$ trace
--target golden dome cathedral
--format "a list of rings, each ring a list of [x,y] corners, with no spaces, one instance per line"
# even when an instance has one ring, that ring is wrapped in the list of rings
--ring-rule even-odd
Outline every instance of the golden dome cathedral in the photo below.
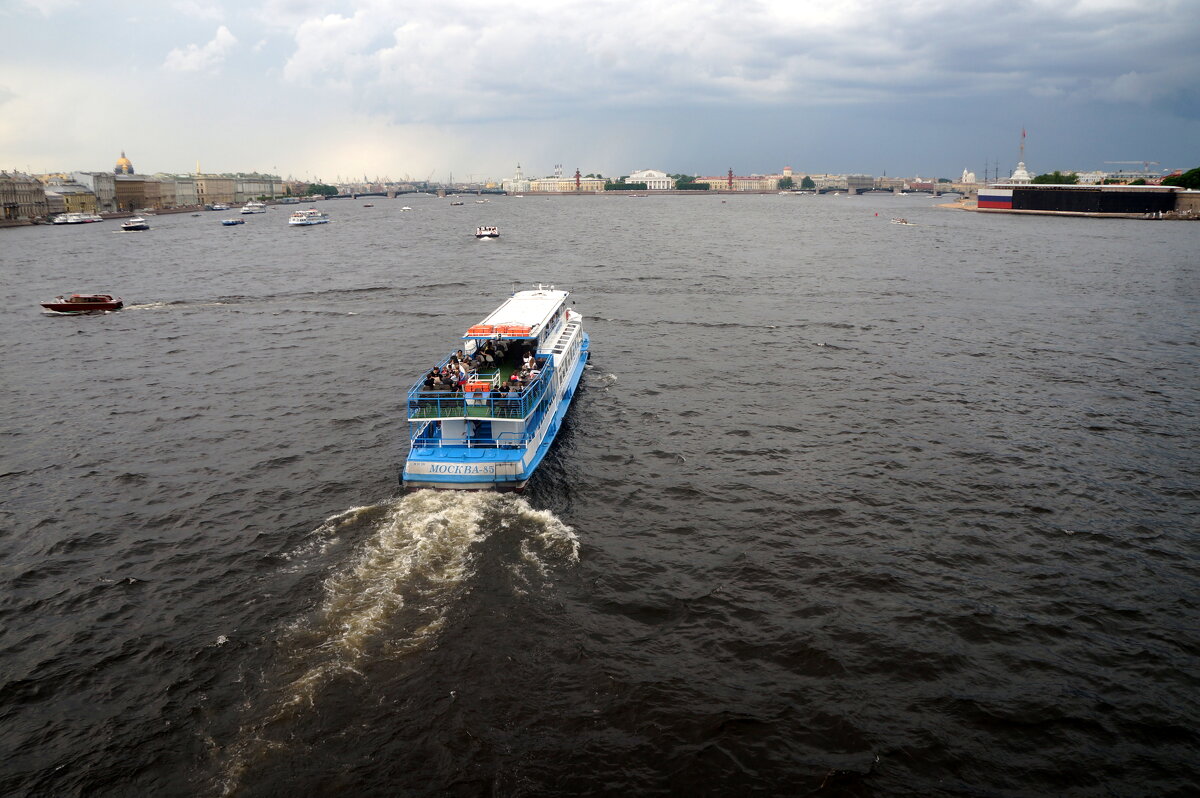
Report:
[[[133,175],[135,172],[132,163],[126,157],[124,151],[121,151],[121,157],[117,160],[114,172],[114,174],[120,174]]]

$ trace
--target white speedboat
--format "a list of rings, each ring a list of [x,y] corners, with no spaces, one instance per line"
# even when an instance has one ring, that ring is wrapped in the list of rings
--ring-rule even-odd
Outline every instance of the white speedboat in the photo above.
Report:
[[[482,226],[476,228],[475,235],[476,239],[491,238],[499,238],[500,234],[497,226]]]
[[[462,336],[463,367],[452,368],[456,355],[446,356],[408,391],[410,449],[400,478],[407,489],[421,488],[523,490],[551,446],[578,387],[589,353],[589,336],[583,329],[583,317],[565,304],[569,292],[539,285],[534,289],[516,293]]]
[[[149,230],[150,228],[147,220],[141,217],[132,217],[120,225],[122,231],[140,231]]]
[[[314,208],[303,210],[298,210],[292,213],[287,224],[295,226],[308,226],[327,223],[331,220],[324,212]]]
[[[265,203],[260,201],[252,200],[246,203],[242,208],[240,212],[242,214],[246,214],[265,213],[267,209]]]

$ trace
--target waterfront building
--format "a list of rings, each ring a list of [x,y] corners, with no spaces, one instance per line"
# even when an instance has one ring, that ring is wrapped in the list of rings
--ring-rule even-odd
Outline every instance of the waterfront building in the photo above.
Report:
[[[236,204],[236,179],[232,177],[214,175],[196,174],[195,179],[197,202],[203,205],[222,204],[231,205]]]
[[[870,175],[860,174],[851,174],[846,176],[846,185],[849,192],[856,194],[874,189],[875,185],[874,177]]]
[[[198,205],[194,175],[187,174],[175,175],[164,173],[156,173],[154,177],[162,183],[161,190],[162,208],[177,208],[190,207]]]
[[[821,175],[810,174],[809,176],[813,181],[817,190],[826,191],[843,191],[847,190],[846,175],[841,175],[821,174]]]
[[[516,172],[513,178],[503,179],[501,185],[502,189],[507,193],[514,194],[526,193],[530,191],[530,181],[524,177],[520,164],[517,164]]]
[[[730,169],[726,175],[716,176],[699,176],[693,179],[697,183],[708,183],[710,191],[766,191],[778,189],[779,181],[784,175],[763,175],[735,176]]]
[[[47,213],[48,217],[53,217],[65,213],[67,209],[64,197],[51,189],[44,189],[47,203]]]
[[[528,181],[528,191],[532,193],[561,193],[588,192],[603,192],[607,180],[600,178],[578,178],[578,186],[576,178],[556,175],[551,177],[541,178]]]
[[[99,211],[97,199],[94,193],[86,186],[70,180],[65,180],[55,177],[48,182],[45,189],[48,199],[48,210],[49,214],[68,213],[80,213],[93,214]]]
[[[75,171],[70,174],[70,178],[74,182],[88,187],[96,197],[97,206],[96,211],[100,213],[117,211],[116,201],[115,174],[106,172],[85,172]]]
[[[281,178],[271,175],[253,173],[249,174],[239,174],[235,176],[235,192],[234,203],[243,204],[249,200],[263,197],[273,199],[283,194],[283,184]]]
[[[627,178],[627,182],[636,183],[645,183],[648,190],[672,190],[675,186],[675,182],[667,173],[657,170],[647,169],[633,172]]]
[[[17,172],[0,171],[0,225],[28,224],[48,216],[48,202],[43,184],[31,175]]]
[[[116,210],[120,212],[133,212],[146,206],[145,180],[142,176],[131,174],[115,174],[116,202]]]

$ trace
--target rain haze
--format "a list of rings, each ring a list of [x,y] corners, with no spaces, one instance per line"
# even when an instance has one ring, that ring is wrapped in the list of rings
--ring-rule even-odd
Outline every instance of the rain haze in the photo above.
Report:
[[[1200,164],[1200,63],[1194,37],[1200,29],[1200,4],[1191,0],[959,0],[811,2],[807,0],[711,1],[447,0],[441,3],[181,0],[162,3],[9,0],[0,4],[0,168],[35,172],[109,169],[123,150],[142,172],[266,172],[303,179],[501,180],[521,164],[527,174],[548,174],[554,167],[613,176],[649,168],[688,174],[773,173],[790,164],[797,172],[946,176],[1014,168],[1023,131],[1030,172],[1113,169],[1109,162],[1156,162],[1162,170]]]

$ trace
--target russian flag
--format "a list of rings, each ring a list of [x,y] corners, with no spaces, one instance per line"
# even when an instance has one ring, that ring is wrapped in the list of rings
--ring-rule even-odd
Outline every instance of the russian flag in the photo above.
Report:
[[[977,207],[981,209],[1012,209],[1012,197],[1013,193],[1012,189],[985,188],[987,189],[980,189]]]

